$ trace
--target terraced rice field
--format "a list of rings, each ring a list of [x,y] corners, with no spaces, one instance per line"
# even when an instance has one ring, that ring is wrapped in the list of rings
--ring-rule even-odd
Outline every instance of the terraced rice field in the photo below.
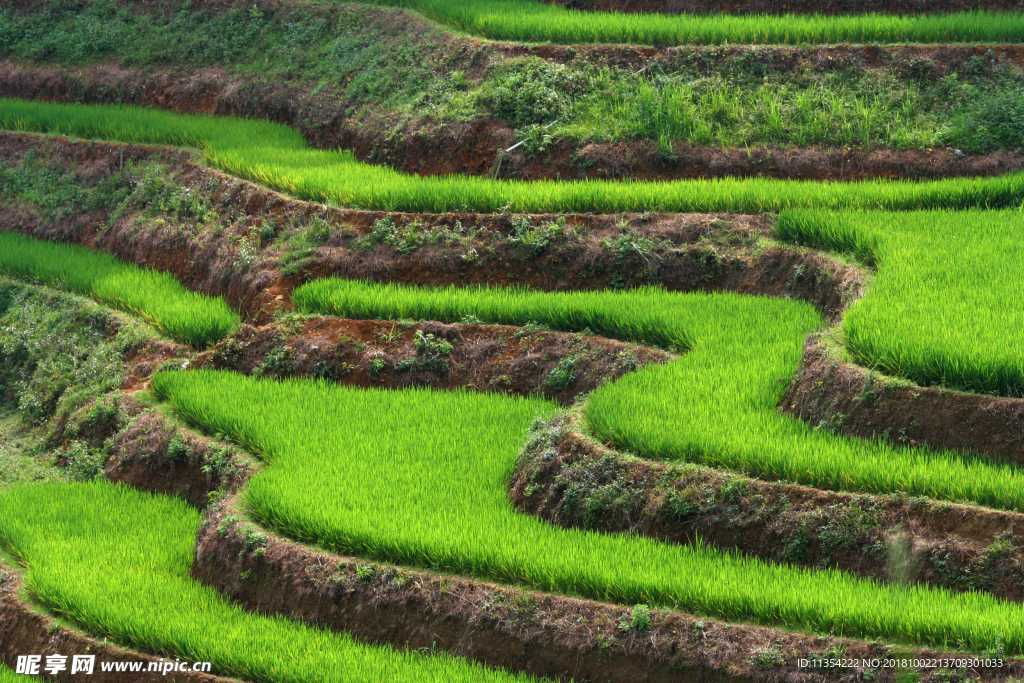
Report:
[[[189,422],[232,435],[267,460],[271,467],[250,484],[246,501],[256,518],[270,528],[308,542],[385,561],[422,566],[611,601],[672,606],[705,615],[757,621],[817,631],[838,630],[859,635],[943,646],[968,639],[979,649],[994,641],[998,633],[1012,652],[1024,648],[1024,635],[1015,628],[1021,617],[1021,606],[997,602],[979,594],[953,597],[940,591],[876,586],[835,572],[808,572],[764,564],[692,546],[674,547],[643,539],[555,529],[511,510],[503,488],[527,424],[541,413],[542,405],[467,394],[437,395],[426,391],[382,392],[336,388],[306,381],[278,383],[206,372],[161,374],[155,387]],[[224,394],[234,397],[229,406],[219,400]]]
[[[617,43],[663,46],[694,44],[753,44],[916,43],[1015,43],[1020,41],[1024,25],[1019,14],[992,12],[963,12],[936,15],[900,16],[871,14],[830,16],[756,15],[672,15],[587,12],[530,0],[502,0],[498,1],[464,0],[454,3],[423,0],[406,0],[386,3],[417,10],[427,16],[471,34],[491,39],[562,44]]]
[[[486,179],[472,176],[411,176],[356,160],[350,152],[310,150],[296,130],[262,121],[180,115],[149,109],[48,104],[6,100],[0,102],[0,126],[6,129],[127,142],[187,146],[201,149],[210,164],[227,172],[312,201],[370,210],[426,212],[612,213],[654,211],[681,212],[763,212],[794,208],[847,208],[901,210],[933,208],[1018,207],[1024,199],[1024,174],[1014,173],[992,177],[913,182],[884,180],[849,183],[774,180],[761,178],[663,182],[553,181],[522,182]]]
[[[526,681],[530,678],[497,672],[444,657],[429,657],[356,643],[346,636],[332,634],[282,619],[250,614],[189,577],[196,529],[201,522],[198,512],[179,500],[152,495],[103,482],[25,487],[6,492],[0,499],[0,513],[4,521],[0,533],[4,546],[29,568],[26,577],[28,591],[42,604],[94,633],[131,647],[215,664],[219,672],[254,681],[303,681],[307,680],[398,681]]]
[[[148,90],[122,91],[102,80],[135,67],[83,59],[47,76],[66,100],[119,104],[45,103],[18,89],[32,67],[6,62],[0,78],[0,301],[0,532],[2,559],[0,603],[0,681],[31,680],[11,672],[23,647],[57,647],[64,627],[142,654],[211,662],[216,675],[257,683],[587,680],[826,680],[801,658],[912,655],[911,664],[842,668],[827,680],[939,683],[1016,680],[1024,674],[1024,481],[1022,243],[1024,180],[1015,149],[998,149],[985,176],[832,182],[755,177],[640,182],[614,179],[510,181],[479,175],[410,175],[390,167],[382,146],[356,156],[339,121],[364,113],[326,79],[275,92],[273,80],[231,83],[231,112],[247,113],[299,96],[316,102],[318,120],[288,125],[260,119],[166,111],[222,111],[204,99],[227,79],[217,63],[199,75],[141,70]],[[949,14],[657,15],[589,12],[528,0],[409,0],[362,8],[385,24],[407,9],[479,38],[555,45],[490,47],[528,57],[512,104],[556,107],[531,59],[554,74],[580,50],[593,65],[647,58],[648,92],[686,88],[659,69],[678,53],[632,50],[635,46],[726,45],[693,57],[714,62],[741,52],[769,71],[777,66],[749,45],[796,45],[799,59],[868,58],[901,73],[943,74],[952,92],[959,72],[986,67],[1024,82],[1013,46],[1024,36],[1024,14],[983,10]],[[423,116],[438,132],[476,119],[443,117],[474,98],[461,70],[392,118]],[[793,416],[787,397],[820,340],[833,373],[817,400],[829,418],[813,424]],[[927,423],[920,443],[892,436],[896,416],[877,407],[894,394]],[[380,36],[359,25],[331,48],[338,58],[372,60]],[[571,525],[530,501],[539,488],[586,513]],[[1006,423],[949,424],[948,397]],[[519,129],[535,162],[558,148],[536,124]],[[57,340],[38,323],[56,316],[89,332]],[[202,199],[202,216],[167,204],[159,188]],[[239,5],[230,14],[241,30],[271,6]],[[696,526],[695,512],[711,508],[732,535]],[[1020,126],[1013,103],[977,126]],[[91,298],[118,314],[80,305],[54,288]],[[602,372],[584,391],[575,388],[586,363]],[[949,446],[948,432],[972,435],[974,447]],[[529,385],[517,373],[552,367]],[[660,163],[670,166],[673,148],[659,143]],[[501,367],[486,384],[471,371]],[[296,23],[297,42],[319,39]],[[845,400],[869,415],[837,412]],[[871,43],[858,53],[832,43]],[[143,3],[109,10],[146,13]],[[698,481],[679,496],[678,481]]]
[[[174,278],[164,273],[132,266],[104,253],[94,253],[82,247],[55,244],[4,232],[0,237],[0,271],[40,282],[62,286],[74,292],[94,297],[97,301],[127,312],[134,313],[174,339],[202,348],[218,341],[237,329],[240,317],[220,298],[212,299],[187,290]]]

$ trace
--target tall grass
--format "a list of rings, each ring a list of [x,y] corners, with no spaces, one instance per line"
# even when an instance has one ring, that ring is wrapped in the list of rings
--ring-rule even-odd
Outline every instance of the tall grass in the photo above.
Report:
[[[923,43],[1007,42],[1020,43],[1024,34],[1024,16],[1018,13],[981,11],[909,16],[885,14],[835,15],[735,15],[725,14],[691,15],[636,14],[582,11],[533,0],[386,0],[380,4],[392,4],[417,10],[436,20],[456,27],[468,33],[493,39],[568,44],[605,43],[625,43],[657,46],[739,44]]]
[[[360,163],[349,152],[309,150],[299,133],[284,126],[263,121],[179,115],[156,110],[115,106],[67,105],[0,99],[0,128],[149,144],[183,145],[202,149],[211,165],[304,199],[366,209],[420,212],[472,211],[483,212],[599,212],[656,211],[759,212],[808,207],[907,210],[911,209],[1019,206],[1024,199],[1024,173],[982,178],[960,178],[918,182],[881,180],[845,183],[754,178],[652,182],[580,181],[516,181],[460,176],[410,176],[385,167]]]
[[[868,294],[849,309],[843,320],[844,343],[855,359],[863,365],[909,378],[922,385],[939,384],[959,389],[1014,396],[1024,396],[1024,283],[1021,279],[1021,264],[1024,259],[1024,213],[1017,211],[911,212],[896,216],[882,212],[847,212],[799,211],[780,214],[776,232],[785,239],[852,253],[878,266],[877,278]]]
[[[804,338],[822,322],[812,307],[801,302],[728,294],[679,294],[657,289],[640,289],[623,292],[542,293],[505,289],[419,288],[328,279],[311,282],[293,292],[293,302],[299,310],[357,318],[420,318],[456,321],[468,314],[488,322],[515,324],[539,321],[561,330],[578,331],[588,327],[612,336],[688,348],[687,354],[666,365],[651,365],[594,391],[585,412],[590,425],[600,437],[651,458],[680,459],[750,472],[755,475],[831,489],[880,493],[904,492],[947,500],[964,500],[1005,509],[1024,510],[1024,478],[1018,470],[950,453],[895,447],[887,443],[843,438],[811,427],[776,410],[799,360]]]
[[[313,681],[382,682],[523,682],[534,680],[444,656],[432,657],[357,643],[347,636],[323,631],[285,619],[251,614],[189,576],[201,515],[182,501],[101,482],[86,484],[28,485],[0,492],[0,543],[28,567],[24,583],[29,591],[41,604],[94,634],[131,648],[198,661],[211,661],[217,673],[259,683],[309,683]]]
[[[105,304],[137,315],[170,337],[200,348],[213,344],[237,329],[240,323],[238,314],[230,308],[222,298],[213,298],[186,290],[172,275],[127,264],[104,252],[94,252],[86,248],[38,240],[15,233],[0,233],[0,271],[50,284],[59,284],[74,292],[90,296]]]
[[[265,457],[269,466],[252,480],[244,498],[252,513],[265,524],[300,540],[385,561],[420,565],[558,592],[620,602],[674,606],[706,615],[916,643],[951,644],[961,640],[973,648],[990,647],[1000,633],[1009,652],[1024,652],[1024,608],[981,593],[952,594],[940,589],[880,584],[832,570],[807,570],[693,546],[673,545],[642,537],[562,529],[516,511],[507,500],[506,483],[528,424],[554,406],[536,400],[461,392],[362,390],[314,380],[258,380],[232,373],[207,371],[158,374],[152,385],[187,421],[231,435]]]

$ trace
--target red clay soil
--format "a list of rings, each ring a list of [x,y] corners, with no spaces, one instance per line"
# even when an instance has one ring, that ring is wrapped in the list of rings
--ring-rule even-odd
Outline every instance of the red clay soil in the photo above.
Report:
[[[184,113],[203,113],[264,118],[297,127],[313,147],[351,149],[359,159],[419,175],[487,175],[534,180],[545,178],[625,178],[658,180],[719,177],[764,177],[846,181],[873,178],[925,178],[997,175],[1024,167],[1024,153],[1011,151],[961,155],[949,150],[845,150],[841,148],[756,146],[746,149],[673,143],[674,160],[661,154],[655,141],[600,143],[558,142],[536,157],[527,157],[521,149],[503,156],[499,165],[499,152],[517,142],[513,131],[506,123],[488,118],[428,125],[414,134],[392,135],[394,122],[382,120],[379,125],[345,119],[334,95],[314,96],[300,87],[251,82],[213,67],[183,73],[170,70],[142,70],[110,65],[66,69],[58,67],[26,67],[9,61],[0,61],[0,96],[68,102],[139,104]],[[781,71],[812,65],[830,69],[836,65],[905,59],[873,47],[810,50],[806,48],[757,48],[757,55]],[[970,54],[984,54],[984,48],[942,48],[957,53],[940,58],[933,48],[904,48],[907,55],[939,58],[936,68]],[[655,59],[668,65],[695,50],[715,50],[716,58],[743,48],[676,48],[658,52]],[[1017,62],[1024,58],[1024,47],[999,48],[999,58]]]
[[[1024,601],[1024,514],[903,497],[848,494],[755,479],[694,465],[667,465],[625,456],[592,441],[578,432],[577,415],[559,419],[533,438],[519,458],[510,485],[510,499],[517,509],[563,527],[639,534],[682,545],[700,542],[768,560],[818,568],[832,567],[881,581],[916,582],[961,591],[978,589],[1008,600]]]
[[[824,423],[835,432],[863,438],[884,438],[901,445],[926,445],[940,449],[954,449],[986,455],[997,461],[1019,465],[1024,464],[1024,400],[950,391],[932,387],[921,387],[876,374],[864,368],[830,358],[827,347],[813,335],[806,341],[801,363],[780,406],[781,410],[815,426]]]
[[[147,671],[149,664],[168,661],[167,659],[119,648],[105,641],[97,640],[60,625],[53,619],[34,610],[19,598],[22,583],[17,573],[0,565],[0,662],[14,670],[18,655],[43,655],[42,666],[46,664],[46,655],[62,655],[67,657],[67,670],[56,676],[42,672],[41,679],[63,681],[82,680],[83,674],[69,675],[73,655],[95,655],[96,659],[93,673],[87,676],[87,680],[98,683],[124,683],[128,678],[134,683],[230,683],[227,679],[203,673],[181,672],[162,674],[158,671]],[[123,672],[105,672],[101,670],[100,662],[127,662],[144,662],[142,671],[128,675]],[[26,681],[34,680],[26,677]]]
[[[448,325],[432,321],[409,325],[393,322],[315,318],[304,323],[298,333],[289,333],[282,325],[244,326],[240,331],[194,359],[192,367],[208,367],[264,376],[318,376],[346,385],[379,388],[426,386],[442,389],[463,387],[482,392],[540,396],[569,405],[579,396],[650,363],[665,363],[673,357],[667,352],[599,337],[550,331],[528,332],[518,327],[494,325]],[[452,346],[446,354],[416,343],[418,334],[435,344],[446,341]],[[565,363],[572,369],[564,381],[551,380],[553,370]]]
[[[865,668],[819,670],[798,668],[797,660],[819,655],[830,646],[842,647],[843,656],[851,658],[883,657],[894,650],[884,644],[808,635],[701,618],[674,611],[652,610],[650,631],[638,632],[628,627],[630,608],[497,585],[492,583],[367,562],[322,552],[266,534],[266,543],[254,547],[251,541],[254,524],[227,519],[240,512],[231,498],[200,529],[192,575],[250,610],[279,615],[348,633],[361,640],[424,651],[437,649],[491,665],[558,679],[659,682],[664,681],[798,681],[861,681]],[[1013,662],[1007,668],[970,671],[981,680],[999,680],[1024,674],[1024,664]],[[757,665],[759,653],[774,648],[785,662],[778,667]],[[899,647],[900,656],[930,658],[938,653]],[[872,671],[879,681],[895,681],[895,669]],[[920,681],[936,680],[943,675],[934,669],[920,671]]]
[[[1016,0],[722,0],[554,0],[554,4],[587,11],[613,11],[635,13],[648,13],[653,12],[671,14],[689,13],[706,14],[823,14],[827,15],[844,14],[879,13],[909,15],[916,14],[934,14],[975,10],[1020,11],[1024,4]]]

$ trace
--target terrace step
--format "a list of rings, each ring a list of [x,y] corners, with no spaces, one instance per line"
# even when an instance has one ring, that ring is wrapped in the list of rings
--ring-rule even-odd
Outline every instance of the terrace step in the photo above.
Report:
[[[18,656],[41,655],[44,667],[47,655],[61,655],[66,657],[67,670],[57,676],[43,675],[46,680],[81,680],[83,674],[70,675],[72,658],[76,655],[92,655],[96,657],[93,673],[87,679],[98,683],[122,683],[129,679],[134,683],[166,683],[171,680],[186,683],[232,683],[228,679],[205,673],[184,670],[167,673],[158,668],[149,671],[149,666],[160,667],[174,660],[122,648],[104,640],[98,640],[66,626],[49,616],[36,610],[21,598],[22,582],[18,572],[0,564],[0,662],[14,670]],[[100,662],[143,662],[142,669],[127,676],[124,672],[101,671]]]

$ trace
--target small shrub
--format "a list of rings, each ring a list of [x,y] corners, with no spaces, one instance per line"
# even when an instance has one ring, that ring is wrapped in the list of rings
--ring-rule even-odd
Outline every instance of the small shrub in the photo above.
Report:
[[[167,448],[167,458],[174,461],[180,461],[187,460],[191,454],[191,450],[183,437],[179,431],[170,441]]]
[[[578,372],[579,356],[567,356],[560,361],[549,373],[543,382],[545,386],[555,390],[562,390],[567,389],[575,383],[578,377]]]
[[[619,630],[625,633],[631,632],[638,633],[645,633],[650,631],[652,627],[652,623],[650,610],[648,606],[644,604],[638,604],[631,609],[628,613],[622,615],[618,622],[618,626]]]
[[[763,648],[755,650],[749,661],[754,667],[764,670],[769,670],[783,667],[785,663],[784,655],[775,647]]]
[[[106,452],[96,449],[90,449],[84,441],[72,441],[64,454],[67,472],[70,478],[76,481],[90,481],[101,476],[109,456]]]

